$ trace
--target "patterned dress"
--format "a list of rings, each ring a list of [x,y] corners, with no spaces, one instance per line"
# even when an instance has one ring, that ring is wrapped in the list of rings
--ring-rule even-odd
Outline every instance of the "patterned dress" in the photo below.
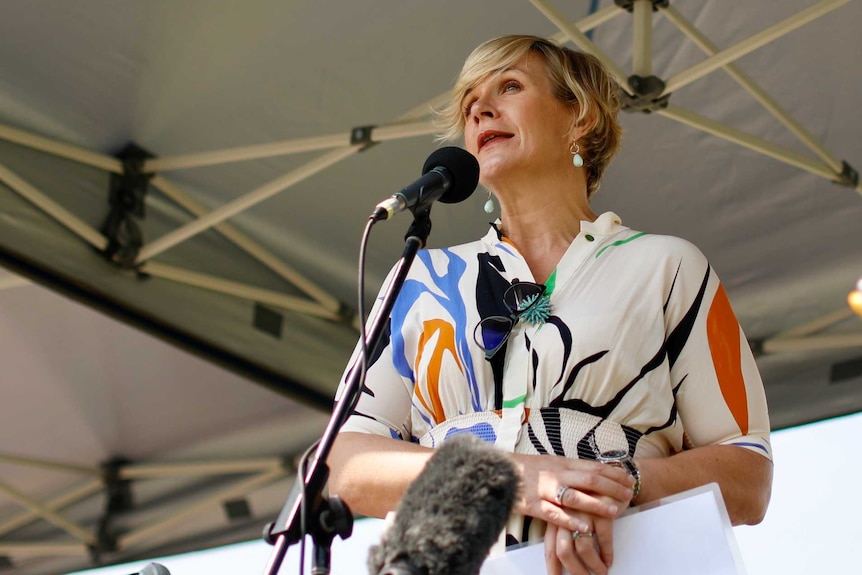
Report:
[[[697,446],[716,444],[737,445],[771,458],[768,415],[762,383],[753,357],[722,286],[703,254],[690,243],[675,237],[638,233],[622,225],[616,215],[608,211],[593,222],[582,222],[581,230],[546,283],[551,313],[545,322],[517,321],[504,347],[490,361],[474,339],[474,330],[483,317],[511,315],[503,303],[503,294],[514,280],[535,281],[519,250],[493,226],[482,240],[453,247],[420,251],[392,313],[384,340],[371,362],[361,398],[343,430],[376,434],[435,447],[456,433],[470,432],[506,451],[594,459],[599,451],[626,449],[632,456],[663,457]],[[514,517],[506,531],[509,544],[540,538],[545,526],[532,518]]]

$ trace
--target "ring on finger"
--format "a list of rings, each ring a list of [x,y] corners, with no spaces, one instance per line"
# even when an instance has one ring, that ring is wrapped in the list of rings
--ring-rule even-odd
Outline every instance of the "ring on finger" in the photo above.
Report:
[[[555,501],[557,505],[562,506],[562,500],[564,495],[567,490],[571,489],[571,487],[567,485],[561,485],[558,489],[555,495]]]
[[[590,531],[574,531],[572,534],[572,539],[575,540],[585,537],[592,537],[594,532]]]

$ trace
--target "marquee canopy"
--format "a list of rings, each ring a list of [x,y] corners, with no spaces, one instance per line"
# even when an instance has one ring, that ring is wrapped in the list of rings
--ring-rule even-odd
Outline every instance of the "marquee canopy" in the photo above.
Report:
[[[848,0],[636,0],[361,1],[357,2],[194,0],[34,0],[0,4],[0,266],[0,391],[0,561],[13,573],[56,573],[89,565],[255,537],[281,506],[294,472],[293,461],[323,428],[335,387],[356,339],[356,257],[361,229],[376,203],[414,179],[436,143],[429,110],[441,102],[469,50],[492,36],[521,32],[550,37],[603,58],[626,91],[624,148],[608,171],[592,209],[614,211],[633,229],[683,236],[701,247],[722,279],[764,374],[774,427],[784,427],[862,410],[862,324],[844,302],[862,270],[860,69],[862,4]],[[478,238],[488,225],[482,192],[462,203],[433,207],[431,247]],[[401,252],[408,215],[376,226],[366,269],[371,296]]]

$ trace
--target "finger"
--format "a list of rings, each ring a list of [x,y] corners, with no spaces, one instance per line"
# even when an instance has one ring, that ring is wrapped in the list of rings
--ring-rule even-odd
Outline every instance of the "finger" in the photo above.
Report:
[[[631,478],[626,472],[616,468],[612,468],[616,473],[611,474],[615,477],[609,477],[602,472],[598,473],[591,471],[582,471],[582,470],[563,472],[557,476],[558,485],[547,485],[547,489],[554,489],[553,493],[544,496],[552,501],[556,494],[556,490],[559,485],[563,484],[582,492],[600,496],[606,496],[621,502],[628,502],[632,496],[632,482],[628,480],[621,482],[616,480],[617,474],[621,472],[624,477]],[[602,468],[613,466],[598,465]]]
[[[613,524],[611,520],[601,519],[596,519],[594,523],[594,536],[598,545],[600,556],[603,563],[610,569],[613,563],[614,554],[613,549]]]
[[[604,562],[600,554],[598,541],[595,536],[595,532],[590,536],[581,536],[573,540],[575,551],[581,563],[592,573],[599,575],[607,575],[608,571],[608,567]]]
[[[528,514],[541,519],[550,525],[566,529],[570,531],[588,531],[591,525],[580,515],[575,511],[567,508],[561,507],[549,501],[542,500],[528,510]]]
[[[627,487],[632,487],[635,481],[631,474],[624,468],[618,465],[611,465],[593,461],[589,463],[595,465],[592,469],[599,474],[612,480],[622,484]]]
[[[564,492],[560,502],[562,507],[603,517],[613,518],[617,516],[622,508],[619,502],[607,497],[601,498],[574,488],[569,488]],[[577,528],[576,529],[582,531],[584,529]]]
[[[572,575],[589,575],[587,568],[580,558],[578,553],[575,548],[575,542],[572,531],[565,529],[558,529],[556,536],[556,554],[563,567]]]
[[[546,570],[548,575],[562,575],[562,566],[556,554],[556,540],[558,528],[552,524],[548,524],[546,530],[544,540],[544,550],[546,565]]]

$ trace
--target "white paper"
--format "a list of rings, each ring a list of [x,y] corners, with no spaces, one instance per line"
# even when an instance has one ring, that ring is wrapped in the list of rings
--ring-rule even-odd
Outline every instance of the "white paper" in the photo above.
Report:
[[[713,483],[667,498],[629,510],[614,522],[614,562],[609,575],[746,575],[718,485]],[[544,548],[542,542],[538,542],[489,558],[482,567],[481,575],[537,575],[545,572]]]

